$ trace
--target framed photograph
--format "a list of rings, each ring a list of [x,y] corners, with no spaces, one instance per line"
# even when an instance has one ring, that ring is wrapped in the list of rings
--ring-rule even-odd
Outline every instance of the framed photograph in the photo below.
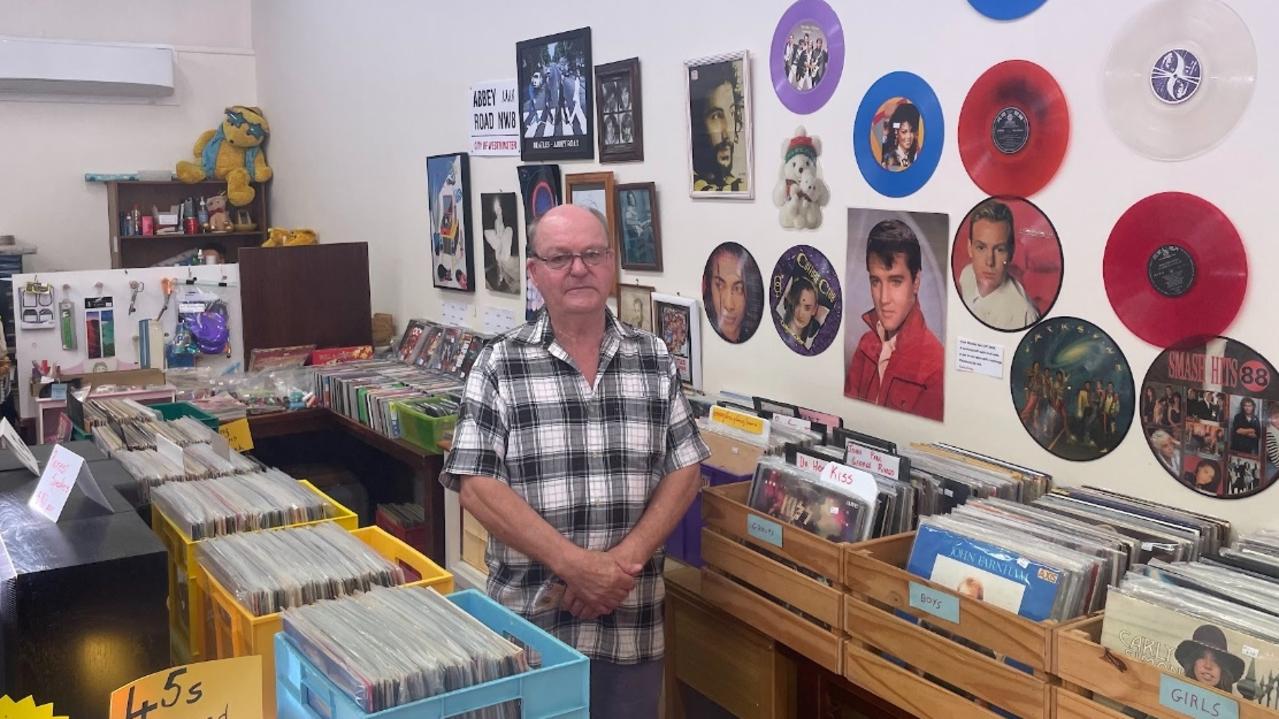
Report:
[[[652,333],[654,331],[654,321],[652,299],[655,288],[636,284],[634,285],[619,285],[619,320],[636,328]]]
[[[569,174],[564,175],[566,203],[589,208],[600,212],[604,217],[610,247],[614,248],[616,255],[618,246],[615,234],[615,220],[617,216],[614,177],[611,171],[604,172]],[[615,265],[615,284],[613,296],[614,304],[618,305],[617,274]],[[613,306],[614,312],[618,311],[621,307]]]
[[[597,119],[599,151],[599,162],[604,163],[644,160],[640,68],[638,57],[599,66],[595,68],[595,95],[597,99]]]
[[[626,270],[661,272],[663,268],[660,225],[657,199],[654,182],[622,184],[616,186],[616,206],[619,210],[616,227],[616,234],[619,244],[619,255],[621,267]]]
[[[676,364],[682,382],[694,389],[702,389],[700,318],[701,312],[696,299],[688,299],[675,295],[655,293],[652,295],[654,318],[654,334],[664,341]]]
[[[471,232],[472,222],[469,183],[469,158],[466,152],[431,156],[427,157],[427,181],[431,247],[431,272],[434,287],[470,292],[475,290]]]
[[[592,103],[592,68],[590,27],[517,42],[517,88],[520,94],[521,158],[526,161],[569,159],[593,159],[595,150]]]
[[[505,294],[519,295],[521,291],[521,276],[523,269],[521,258],[519,225],[517,215],[517,197],[515,193],[480,193],[482,221],[485,283],[488,290]]]
[[[693,198],[753,199],[753,134],[749,54],[745,50],[688,61],[684,64],[688,113],[688,145],[690,192]]]

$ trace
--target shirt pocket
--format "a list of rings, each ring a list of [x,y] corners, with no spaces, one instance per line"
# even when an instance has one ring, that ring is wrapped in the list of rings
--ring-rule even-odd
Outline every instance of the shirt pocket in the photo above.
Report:
[[[885,405],[894,409],[909,411],[915,407],[927,388],[923,385],[900,378],[893,378],[890,382],[887,392]]]

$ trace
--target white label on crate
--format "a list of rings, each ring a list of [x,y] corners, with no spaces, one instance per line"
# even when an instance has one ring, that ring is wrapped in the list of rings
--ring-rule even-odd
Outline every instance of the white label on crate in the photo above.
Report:
[[[878,497],[878,487],[872,475],[862,470],[834,462],[828,462],[819,475],[822,482],[851,491],[857,496],[866,501],[869,506],[875,507]]]

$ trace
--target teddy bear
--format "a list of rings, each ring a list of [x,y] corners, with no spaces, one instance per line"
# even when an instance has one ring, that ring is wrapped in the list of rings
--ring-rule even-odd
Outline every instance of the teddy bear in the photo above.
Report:
[[[223,193],[207,198],[206,204],[208,212],[208,223],[207,232],[229,232],[232,228],[232,224],[227,207],[227,197]]]
[[[821,150],[820,140],[807,134],[804,127],[800,126],[793,137],[785,142],[783,148],[784,159],[779,171],[779,179],[773,194],[774,204],[779,208],[779,222],[784,229],[816,229],[822,223],[822,208],[830,199],[829,189],[821,176],[818,160]]]
[[[216,130],[208,130],[201,134],[194,147],[196,162],[180,161],[176,167],[178,180],[187,183],[197,183],[210,178],[225,179],[227,183],[227,197],[231,205],[239,207],[251,204],[256,193],[250,182],[262,183],[272,179],[272,170],[267,164],[262,146],[270,132],[267,121],[259,107],[237,106],[226,108],[223,120]]]

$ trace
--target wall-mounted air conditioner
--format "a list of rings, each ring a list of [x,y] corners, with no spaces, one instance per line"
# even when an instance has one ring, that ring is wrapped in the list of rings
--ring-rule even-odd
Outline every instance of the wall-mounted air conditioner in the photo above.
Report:
[[[110,44],[24,38],[0,37],[0,100],[5,94],[22,95],[141,98],[158,98],[170,96],[174,91],[174,52],[172,47]]]

